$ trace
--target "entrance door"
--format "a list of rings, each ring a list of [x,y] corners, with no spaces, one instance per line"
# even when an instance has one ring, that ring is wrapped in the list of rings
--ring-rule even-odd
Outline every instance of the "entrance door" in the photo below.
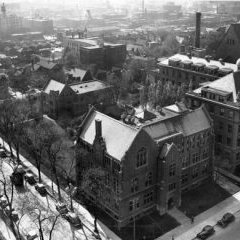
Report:
[[[168,210],[172,209],[174,206],[174,202],[173,198],[169,198],[168,203]]]

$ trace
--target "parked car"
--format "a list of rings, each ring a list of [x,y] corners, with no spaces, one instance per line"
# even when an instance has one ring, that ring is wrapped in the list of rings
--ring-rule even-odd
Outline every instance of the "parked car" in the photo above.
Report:
[[[25,172],[25,171],[22,165],[18,165],[18,166],[14,168],[14,172],[11,174],[10,178],[13,183],[15,186],[19,186],[19,187],[23,186],[23,180]]]
[[[207,225],[202,229],[202,230],[201,232],[197,234],[197,238],[201,239],[203,240],[207,238],[213,234],[214,234],[215,231],[213,226]]]
[[[66,204],[59,202],[56,204],[56,210],[62,215],[67,214],[69,211],[69,209],[68,209]]]
[[[27,240],[33,240],[37,238],[38,238],[38,234],[33,230],[29,232],[26,237],[27,237]]]
[[[36,181],[33,174],[31,173],[26,173],[24,177],[27,182],[31,185],[35,185],[36,183]]]
[[[39,192],[41,196],[46,196],[47,195],[47,191],[45,186],[41,183],[37,183],[35,186],[35,189]]]
[[[76,228],[80,228],[82,227],[82,223],[80,219],[77,215],[77,214],[72,212],[68,212],[65,216],[66,219]]]
[[[13,211],[12,214],[12,218],[14,222],[17,222],[19,219],[18,213],[15,211]]]
[[[11,211],[12,212],[16,209],[12,208],[10,212],[10,207],[8,205],[4,210],[7,215],[9,215]]]
[[[5,150],[4,149],[0,149],[0,157],[2,158],[6,158],[7,156],[7,154]]]
[[[235,216],[231,213],[227,213],[223,215],[222,219],[217,222],[217,224],[221,226],[222,227],[226,227],[227,225],[235,220]]]

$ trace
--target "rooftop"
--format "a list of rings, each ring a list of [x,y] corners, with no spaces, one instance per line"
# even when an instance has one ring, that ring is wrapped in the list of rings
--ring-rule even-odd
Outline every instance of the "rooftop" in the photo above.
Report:
[[[235,73],[238,69],[238,68],[236,64],[228,63],[226,62],[222,63],[219,61],[215,60],[211,60],[207,61],[205,58],[201,58],[192,56],[190,59],[189,56],[180,54],[175,54],[175,55],[167,59],[162,60],[159,64],[164,65],[169,65],[169,60],[173,60],[175,61],[177,60],[182,62],[186,61],[193,64],[198,65],[205,66],[212,69],[217,67],[221,70],[222,69],[227,69],[225,68],[232,69]]]
[[[236,73],[232,73],[221,78],[212,82],[208,83],[201,87],[193,91],[193,92],[200,95],[203,88],[207,88],[217,93],[232,93],[233,97],[233,102],[236,103],[237,101],[237,94],[239,90],[240,92],[240,72],[234,72]]]
[[[76,93],[79,94],[83,94],[89,92],[91,92],[108,88],[110,87],[103,82],[99,81],[88,81],[90,82],[85,82],[76,84],[72,84],[68,86]]]
[[[88,116],[84,123],[83,130],[80,135],[80,138],[86,142],[92,145],[94,141],[95,137],[95,120],[101,120],[102,124],[102,136],[105,142],[106,146],[106,151],[108,154],[116,159],[121,161],[125,154],[127,150],[128,150],[139,131],[139,130],[124,123],[120,121],[114,119],[102,113],[98,112],[94,110]]]

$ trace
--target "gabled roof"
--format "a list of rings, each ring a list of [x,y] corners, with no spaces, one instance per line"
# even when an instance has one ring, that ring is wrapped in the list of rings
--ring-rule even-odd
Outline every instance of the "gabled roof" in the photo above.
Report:
[[[194,93],[201,94],[201,90],[204,88],[208,87],[214,90],[215,89],[216,91],[220,91],[232,93],[233,97],[233,102],[237,102],[237,99],[236,99],[238,91],[240,91],[240,72],[234,72],[219,79],[209,83],[195,90],[194,89]]]
[[[170,118],[164,119],[159,119],[142,127],[155,141],[159,142],[169,136],[174,135],[181,133],[185,136],[189,136],[198,132],[206,130],[210,128],[211,126],[211,119],[210,119],[208,114],[204,110],[204,106],[192,111],[187,111],[181,114],[177,114],[174,116]]]
[[[80,138],[86,142],[92,145],[94,141],[95,137],[95,120],[101,120],[102,124],[102,136],[105,142],[106,146],[106,151],[109,155],[118,160],[121,161],[125,154],[128,150],[132,144],[135,138],[139,132],[139,130],[114,119],[104,114],[94,110],[89,113],[84,122],[82,126],[82,130],[80,134]]]
[[[79,68],[76,68],[72,69],[69,71],[66,72],[71,75],[75,78],[76,78],[80,77],[81,81],[83,79],[88,71],[86,70],[84,70]]]
[[[66,85],[55,80],[50,80],[44,88],[43,91],[48,94],[51,92],[49,91],[58,91],[59,93],[60,95],[63,90],[65,86]]]

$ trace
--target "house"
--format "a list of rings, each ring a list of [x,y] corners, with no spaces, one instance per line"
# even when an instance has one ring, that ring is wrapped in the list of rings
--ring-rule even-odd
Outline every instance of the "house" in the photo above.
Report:
[[[46,85],[43,90],[44,96],[44,109],[48,109],[45,111],[52,116],[57,117],[62,111],[66,111],[74,115],[78,115],[82,114],[87,111],[89,105],[95,105],[100,104],[104,105],[111,102],[111,94],[107,94],[111,87],[100,81],[87,81],[87,82],[71,84],[67,85],[54,80],[50,80]]]
[[[68,83],[79,82],[84,82],[92,80],[93,78],[90,71],[88,70],[86,70],[78,68],[73,68],[75,69],[72,69],[68,71],[66,71],[66,73],[68,77]]]
[[[159,211],[160,214],[164,214],[174,206],[180,206],[181,202],[181,193],[196,187],[212,176],[213,165],[212,136],[212,121],[204,106],[192,111],[183,107],[181,103],[163,108],[156,118],[149,118],[144,122],[136,124],[132,120],[130,124],[126,124],[127,121],[121,121],[99,112],[91,108],[79,129],[78,148],[85,149],[89,154],[88,161],[79,160],[79,165],[84,169],[94,166],[101,166],[106,172],[106,187],[102,190],[102,194],[98,201],[99,206],[117,222],[119,228],[136,219],[152,211]],[[94,197],[92,192],[88,189],[85,189],[86,195],[91,201]]]
[[[223,61],[226,61],[234,63],[236,62],[240,55],[240,23],[235,23],[231,24],[221,41],[218,48],[216,53],[218,58],[221,58],[225,60]]]
[[[188,106],[192,109],[198,108],[202,104],[204,104],[208,110],[211,117],[213,119],[215,136],[215,144],[216,164],[232,172],[240,168],[240,139],[239,135],[240,131],[240,93],[240,71],[232,73],[224,77],[207,84],[191,92],[186,93],[186,98],[188,102]]]

